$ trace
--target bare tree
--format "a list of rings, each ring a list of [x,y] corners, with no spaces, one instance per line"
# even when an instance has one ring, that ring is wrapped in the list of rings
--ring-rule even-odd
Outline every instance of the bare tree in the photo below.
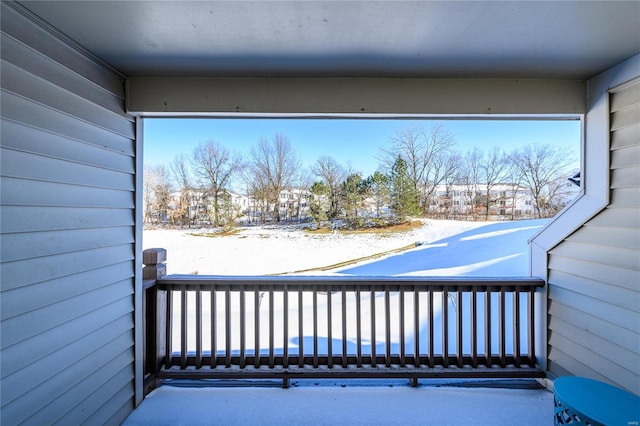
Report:
[[[493,188],[505,178],[509,165],[508,157],[499,147],[495,147],[485,156],[483,153],[481,164],[480,162],[481,179],[485,185],[485,195],[484,199],[485,205],[485,220],[488,220],[491,205],[497,200],[492,197]]]
[[[545,205],[548,199],[550,189],[549,185],[562,174],[572,162],[571,156],[565,150],[546,144],[535,144],[526,146],[518,150],[513,151],[510,157],[513,166],[521,178],[521,182],[530,192],[533,198],[536,215],[537,218],[545,217]]]
[[[479,202],[479,196],[480,192],[479,188],[480,178],[480,164],[484,154],[478,147],[474,147],[473,149],[465,154],[460,170],[459,175],[460,182],[463,186],[465,190],[465,194],[464,198],[466,207],[467,218],[470,212],[474,221],[477,217],[477,206]]]
[[[194,193],[193,180],[189,166],[183,154],[176,156],[170,166],[170,171],[177,188],[180,193],[178,204],[175,210],[176,219],[184,225],[185,221],[190,228],[194,217],[195,219],[193,210],[196,206],[196,197]]]
[[[389,171],[399,155],[406,164],[408,173],[414,185],[414,189],[422,194],[421,203],[423,207],[423,214],[428,213],[429,199],[438,183],[453,173],[442,168],[453,163],[446,160],[450,155],[455,142],[453,135],[446,128],[443,123],[436,123],[428,131],[423,128],[406,128],[396,133],[390,140],[390,149],[383,150],[384,156],[383,160]]]
[[[152,219],[152,215],[153,205],[155,197],[153,188],[155,184],[154,179],[153,169],[149,166],[144,166],[143,185],[143,204],[144,208],[143,219],[143,223],[151,223]]]
[[[212,139],[195,147],[192,154],[192,164],[194,173],[209,190],[210,196],[213,200],[213,221],[216,226],[220,221],[220,202],[224,192],[229,190],[229,186],[234,175],[240,171],[242,167],[242,161],[240,156],[232,153],[225,147]]]
[[[249,173],[254,182],[254,190],[258,193],[265,197],[268,205],[273,205],[273,212],[277,221],[281,220],[280,213],[279,198],[280,194],[283,190],[292,188],[301,167],[300,162],[287,137],[281,134],[276,134],[274,138],[270,143],[267,139],[262,139],[250,150]]]
[[[420,186],[422,190],[421,197],[422,203],[423,215],[428,214],[429,206],[429,202],[433,197],[438,186],[457,179],[459,169],[462,162],[460,154],[447,150],[439,153],[433,157],[429,163],[427,172],[424,180]]]
[[[144,207],[144,222],[151,223],[158,223],[165,220],[170,219],[169,211],[171,199],[171,186],[167,170],[163,165],[153,167],[146,167],[144,173],[143,194]]]
[[[328,218],[331,219],[338,217],[341,210],[340,201],[340,185],[346,178],[346,171],[333,157],[327,156],[323,156],[318,158],[315,164],[312,168],[312,172],[318,177],[322,179],[323,183],[328,187],[329,207]]]

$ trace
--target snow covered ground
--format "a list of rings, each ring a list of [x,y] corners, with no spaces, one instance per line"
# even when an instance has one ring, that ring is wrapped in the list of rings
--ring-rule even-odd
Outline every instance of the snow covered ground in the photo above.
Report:
[[[309,271],[308,275],[342,274],[347,275],[432,275],[507,276],[528,275],[527,240],[545,224],[546,220],[531,220],[511,222],[473,222],[442,220],[425,220],[423,227],[412,231],[394,234],[367,234],[343,235],[338,233],[314,235],[304,232],[299,226],[261,226],[244,228],[236,235],[217,237],[206,236],[212,230],[146,230],[143,235],[143,248],[160,247],[167,249],[167,269],[170,274],[228,275],[253,275],[282,274],[328,266],[415,244],[422,244],[409,251],[329,271]]]
[[[416,247],[403,252],[324,271],[308,271],[306,275],[420,276],[520,276],[529,274],[527,240],[545,225],[545,220],[489,223],[425,220],[425,226],[416,230],[391,236],[369,235],[310,235],[293,226],[278,230],[267,226],[248,228],[233,236],[217,237],[195,236],[190,233],[206,234],[209,230],[153,230],[144,232],[144,247],[162,247],[168,250],[168,272],[220,275],[247,275],[280,274],[327,266],[418,243]],[[387,381],[377,381],[377,387],[356,382],[320,384],[306,382],[286,390],[261,386],[247,387],[180,388],[165,386],[155,390],[127,420],[124,425],[242,425],[249,424],[272,425],[512,425],[541,425],[553,423],[553,394],[545,390],[445,387],[435,387],[436,380],[422,381],[418,388],[410,388],[406,382],[391,384]],[[233,348],[237,349],[238,343],[234,338]],[[393,335],[393,345],[399,339]]]

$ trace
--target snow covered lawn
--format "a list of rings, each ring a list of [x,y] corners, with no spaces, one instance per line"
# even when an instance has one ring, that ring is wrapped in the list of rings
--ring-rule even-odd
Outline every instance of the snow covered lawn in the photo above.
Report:
[[[415,244],[422,244],[409,251],[330,271],[310,271],[307,275],[323,275],[337,273],[348,275],[436,275],[503,276],[528,275],[528,251],[527,240],[545,225],[546,220],[531,220],[511,222],[473,222],[442,220],[424,220],[424,226],[416,230],[389,235],[370,234],[343,235],[338,233],[317,235],[306,233],[298,226],[261,226],[242,228],[238,234],[221,237],[204,236],[212,230],[146,230],[143,235],[143,248],[160,247],[167,249],[167,269],[170,274],[228,275],[254,275],[281,274],[328,266]]]

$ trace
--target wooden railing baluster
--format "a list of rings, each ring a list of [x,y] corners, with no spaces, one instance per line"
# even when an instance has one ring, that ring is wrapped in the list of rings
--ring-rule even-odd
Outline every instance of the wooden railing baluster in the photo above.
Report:
[[[198,370],[202,367],[202,308],[202,297],[201,290],[197,289],[195,293],[196,299],[195,301],[196,305],[196,316],[195,320],[196,328],[196,344],[195,365]]]
[[[532,287],[528,293],[528,304],[527,308],[528,314],[527,334],[528,338],[528,350],[529,366],[534,369],[535,365],[535,312],[534,308],[535,292],[535,287]]]
[[[385,319],[385,365],[388,369],[391,365],[391,323],[390,319],[391,317],[390,296],[390,292],[387,284],[384,291],[385,303],[385,313],[384,311]]]
[[[211,291],[210,296],[211,311],[210,309],[210,320],[211,328],[210,332],[211,338],[211,357],[210,364],[213,369],[217,366],[217,320],[216,315],[217,311],[216,302],[216,291],[212,287]]]
[[[514,363],[516,367],[520,367],[520,305],[520,293],[517,289],[516,291],[512,293],[513,301],[513,345]]]
[[[429,323],[428,334],[428,345],[429,347],[428,364],[431,369],[435,366],[435,360],[434,337],[434,323],[435,319],[434,306],[434,296],[433,291],[428,291],[428,319]]]
[[[448,312],[448,291],[444,290],[442,294],[442,316],[441,314],[442,322],[442,361],[444,368],[448,368],[449,364],[449,357],[448,334],[449,329],[448,326],[448,322],[449,317]]]
[[[313,285],[313,292],[312,296],[313,304],[312,310],[313,314],[313,367],[318,369],[318,309],[317,286]]]
[[[357,366],[358,368],[362,367],[362,343],[361,320],[361,294],[360,289],[361,288],[357,287],[356,294],[356,334],[357,356]]]
[[[272,289],[270,289],[268,295],[269,293],[269,368],[275,368],[275,341],[274,312],[275,308],[274,293]]]
[[[298,344],[299,348],[298,355],[298,365],[301,369],[304,365],[304,342],[303,319],[303,292],[301,288],[298,291]]]
[[[370,315],[371,345],[370,344],[371,352],[371,367],[377,367],[376,340],[376,298],[374,286],[372,286],[370,294]]]
[[[478,365],[477,348],[478,344],[478,340],[477,315],[477,291],[474,289],[471,294],[471,314],[470,318],[471,322],[471,357],[472,367],[476,369]]]
[[[405,296],[405,291],[401,288],[398,294],[399,310],[399,328],[400,352],[400,366],[405,367],[406,358],[405,337],[405,304],[404,300]]]
[[[225,290],[225,349],[226,353],[225,358],[225,367],[230,369],[231,365],[231,355],[232,351],[231,342],[231,302],[230,285]]]
[[[341,288],[342,300],[341,299],[342,320],[342,333],[341,337],[342,347],[342,367],[347,369],[347,293],[346,289],[343,285]]]
[[[491,292],[488,287],[485,293],[485,321],[484,325],[485,335],[485,348],[486,366],[490,368],[493,363],[492,358],[492,351],[491,342],[492,338],[491,307]]]
[[[165,351],[165,368],[168,369],[172,366],[172,340],[173,318],[173,291],[167,289],[166,319],[166,329],[165,340],[166,344]]]
[[[414,336],[414,366],[419,368],[420,364],[420,296],[419,298],[420,293],[416,285],[414,288],[414,298],[413,302],[414,306],[414,328],[413,332]]]
[[[181,326],[180,328],[181,332],[180,339],[181,345],[180,358],[180,362],[181,368],[186,368],[187,362],[187,345],[188,319],[187,296],[186,290],[182,289],[180,290],[181,310]]]
[[[289,307],[288,298],[289,292],[286,283],[283,292],[283,367],[286,369],[289,365],[289,353],[288,348],[289,344],[288,340],[289,340],[288,330],[289,326]]]
[[[260,313],[261,293],[256,289],[254,292],[254,367],[259,369],[260,365]]]
[[[332,333],[332,292],[328,289],[326,298],[327,300],[327,351],[328,357],[327,362],[328,368],[333,368],[333,356]]]
[[[240,312],[239,319],[240,345],[240,368],[244,368],[246,364],[246,298],[245,291],[243,285],[243,289],[239,293],[240,300],[239,303]]]
[[[499,350],[499,355],[500,365],[503,369],[506,365],[506,352],[505,348],[506,344],[505,339],[505,320],[505,296],[504,291],[502,287],[498,293],[498,302],[499,306],[498,313],[499,318],[498,322],[499,332],[498,330]]]

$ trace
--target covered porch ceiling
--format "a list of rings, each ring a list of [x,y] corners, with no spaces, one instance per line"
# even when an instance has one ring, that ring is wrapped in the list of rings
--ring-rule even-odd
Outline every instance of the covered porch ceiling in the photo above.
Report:
[[[600,1],[539,2],[521,1],[114,1],[55,1],[21,1],[25,7],[84,48],[127,76],[292,77],[466,77],[586,79],[640,52],[640,2]]]

